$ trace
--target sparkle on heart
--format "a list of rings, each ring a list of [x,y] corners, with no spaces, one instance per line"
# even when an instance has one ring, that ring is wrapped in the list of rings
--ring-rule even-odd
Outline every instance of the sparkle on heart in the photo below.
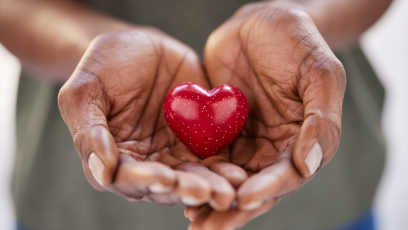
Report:
[[[209,91],[196,83],[186,82],[175,86],[169,93],[165,99],[163,108],[165,119],[171,129],[179,140],[196,155],[202,158],[206,158],[217,154],[226,148],[237,138],[244,127],[248,118],[248,104],[245,95],[237,88],[228,84],[222,84]]]

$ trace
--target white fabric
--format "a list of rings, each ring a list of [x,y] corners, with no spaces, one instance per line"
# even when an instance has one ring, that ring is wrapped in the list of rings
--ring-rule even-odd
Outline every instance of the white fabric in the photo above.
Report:
[[[15,144],[15,112],[17,93],[18,81],[21,67],[18,59],[13,56],[0,44],[0,154],[1,158],[0,163],[0,230],[11,230],[15,228],[15,215],[12,201],[11,190],[11,186],[12,169],[14,164]]]
[[[384,16],[368,31],[362,36],[361,43],[363,49],[373,67],[386,89],[386,94],[384,111],[383,116],[383,129],[387,143],[387,158],[385,170],[379,187],[374,205],[374,209],[377,220],[378,230],[408,230],[408,158],[408,98],[408,0],[394,0],[394,1]]]

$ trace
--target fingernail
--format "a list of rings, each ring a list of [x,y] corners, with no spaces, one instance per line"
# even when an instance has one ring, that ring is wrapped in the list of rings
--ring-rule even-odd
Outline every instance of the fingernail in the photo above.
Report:
[[[250,211],[255,209],[261,206],[262,204],[262,202],[260,201],[253,201],[249,203],[244,205],[239,205],[239,209],[245,211]]]
[[[197,206],[201,204],[201,202],[197,199],[193,197],[186,196],[182,196],[184,197],[181,197],[181,202],[186,205],[193,206]]]
[[[188,220],[193,221],[188,217],[187,213],[187,210],[185,208],[184,210],[184,214],[185,218],[190,219]]]
[[[105,167],[103,163],[100,159],[95,153],[91,153],[88,160],[88,164],[92,173],[92,174],[96,180],[100,185],[103,185],[102,180],[103,170],[104,172]]]
[[[322,149],[319,143],[316,142],[312,147],[305,159],[305,164],[307,165],[309,172],[309,176],[315,173],[321,163],[323,152],[322,154]]]
[[[189,217],[188,215],[187,217],[187,209],[184,209],[184,217],[190,220],[191,221],[195,220],[194,219]]]
[[[217,211],[221,211],[221,212],[229,210],[231,208],[228,206],[222,206],[218,204],[213,200],[210,200],[209,204],[213,209]]]
[[[149,190],[154,193],[160,194],[162,193],[171,192],[171,187],[165,186],[160,183],[155,183],[149,186]]]

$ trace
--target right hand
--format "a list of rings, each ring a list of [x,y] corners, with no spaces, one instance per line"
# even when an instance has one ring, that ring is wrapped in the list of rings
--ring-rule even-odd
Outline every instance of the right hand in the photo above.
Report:
[[[332,52],[319,32],[310,15],[300,6],[290,3],[267,1],[246,5],[212,33],[206,44],[204,59],[209,80],[212,85],[228,83],[240,88],[248,99],[249,109],[248,121],[240,136],[230,146],[230,162],[240,166],[251,175],[237,190],[237,209],[226,212],[219,212],[207,206],[200,208],[187,208],[186,215],[189,219],[194,219],[189,229],[237,229],[252,219],[266,212],[275,206],[280,199],[296,191],[312,178],[321,167],[329,163],[336,152],[340,141],[342,103],[346,85],[346,76],[342,65]]]
[[[162,106],[165,97],[170,89],[178,83],[190,81],[209,87],[199,59],[191,49],[174,39],[155,29],[147,28],[138,28],[124,31],[106,33],[94,39],[71,77],[61,89],[58,100],[61,113],[72,135],[78,153],[82,160],[85,174],[91,185],[99,191],[109,191],[124,197],[131,201],[148,201],[161,204],[173,204],[180,203],[192,206],[197,206],[208,202],[215,209],[221,211],[229,209],[236,195],[233,185],[237,186],[248,177],[242,169],[228,162],[227,157],[218,156],[206,159],[204,164],[200,164],[201,159],[190,152],[174,135],[167,125],[163,115]]]

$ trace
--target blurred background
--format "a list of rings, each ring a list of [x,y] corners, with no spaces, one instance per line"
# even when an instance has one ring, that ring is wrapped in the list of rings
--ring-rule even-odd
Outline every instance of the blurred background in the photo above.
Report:
[[[18,83],[21,66],[17,58],[11,55],[4,47],[0,45],[0,108],[2,108],[0,112],[0,150],[1,152],[0,169],[0,230],[7,230],[14,229],[15,221],[14,211],[11,194],[11,184],[15,153],[15,111],[16,107]]]
[[[374,208],[378,230],[408,230],[408,218],[406,218],[408,211],[408,185],[406,177],[408,169],[405,164],[408,160],[408,145],[406,141],[408,125],[405,121],[408,116],[408,105],[407,101],[408,95],[408,43],[408,0],[395,0],[384,16],[361,37],[360,43],[363,50],[380,79],[386,90],[386,95],[382,121],[383,130],[387,143],[387,159],[381,182],[377,192]],[[19,61],[0,45],[0,106],[1,110],[0,115],[0,148],[2,156],[0,163],[0,230],[9,230],[15,228],[15,219],[11,193],[11,182],[15,150],[15,112],[18,82],[21,68]]]
[[[378,188],[375,203],[374,202],[378,229],[385,230],[391,230],[408,229],[408,221],[407,217],[408,211],[408,181],[405,176],[408,175],[408,168],[406,164],[408,161],[408,150],[407,137],[408,123],[405,122],[408,115],[408,104],[407,100],[408,96],[408,55],[408,1],[404,0],[395,0],[382,18],[361,37],[360,43],[362,48],[386,90],[385,102],[382,119],[382,126],[387,145],[386,165],[384,169],[382,179]]]

